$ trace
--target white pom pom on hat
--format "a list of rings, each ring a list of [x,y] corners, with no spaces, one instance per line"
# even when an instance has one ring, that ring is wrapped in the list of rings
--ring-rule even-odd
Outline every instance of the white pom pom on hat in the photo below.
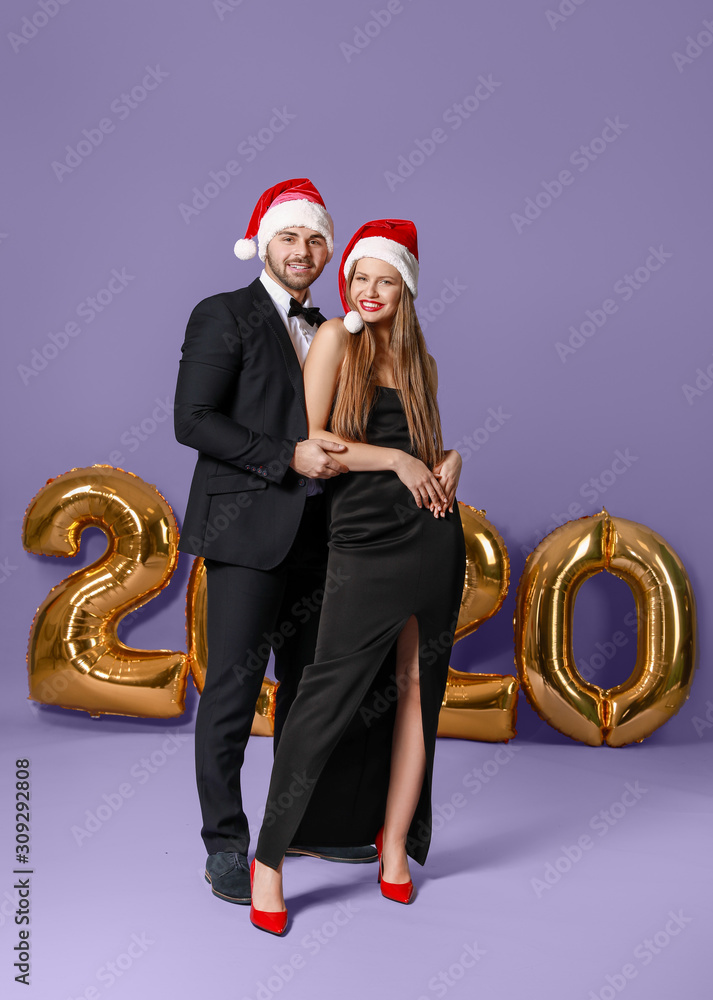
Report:
[[[257,245],[253,239],[238,239],[234,246],[234,253],[237,258],[241,260],[248,260],[254,258],[257,253]]]
[[[293,178],[275,185],[264,192],[258,201],[253,212],[244,237],[234,244],[234,253],[240,260],[250,260],[257,254],[264,262],[269,241],[279,232],[290,227],[304,227],[320,233],[326,241],[329,261],[333,253],[333,222],[318,191],[308,178]]]
[[[359,313],[354,310],[348,311],[343,320],[344,325],[349,333],[356,334],[360,332],[364,327],[364,323]]]

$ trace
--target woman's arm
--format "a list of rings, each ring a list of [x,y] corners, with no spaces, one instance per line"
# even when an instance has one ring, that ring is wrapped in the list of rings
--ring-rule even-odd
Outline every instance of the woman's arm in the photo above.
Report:
[[[332,319],[321,325],[312,342],[304,368],[305,394],[309,437],[329,440],[345,445],[345,451],[340,454],[340,459],[352,471],[394,471],[413,494],[418,506],[446,505],[447,497],[436,477],[420,460],[398,449],[382,447],[360,442],[346,442],[327,429],[341,365],[345,355],[349,334],[340,319]]]

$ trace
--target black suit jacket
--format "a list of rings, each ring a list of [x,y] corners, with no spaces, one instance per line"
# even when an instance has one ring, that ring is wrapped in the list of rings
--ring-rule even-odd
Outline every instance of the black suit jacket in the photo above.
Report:
[[[248,287],[202,299],[190,316],[182,351],[175,401],[175,431],[178,441],[199,451],[179,545],[179,550],[229,563],[268,570],[282,561],[294,540],[305,504],[308,481],[289,467],[296,443],[307,436],[302,370],[288,332],[263,284],[257,278]]]

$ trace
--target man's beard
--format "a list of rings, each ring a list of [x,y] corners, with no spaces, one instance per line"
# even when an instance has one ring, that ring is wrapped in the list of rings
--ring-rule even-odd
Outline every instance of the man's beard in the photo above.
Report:
[[[266,261],[269,265],[272,272],[284,285],[294,291],[301,291],[310,286],[317,277],[313,263],[309,265],[311,269],[301,277],[289,273],[286,268],[277,264],[271,256],[268,248],[266,254]]]

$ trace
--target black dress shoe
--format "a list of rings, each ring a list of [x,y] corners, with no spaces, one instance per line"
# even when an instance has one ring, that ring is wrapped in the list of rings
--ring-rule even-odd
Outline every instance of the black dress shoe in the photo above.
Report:
[[[286,851],[286,856],[308,856],[334,862],[356,864],[374,862],[379,858],[375,847],[371,845],[351,847],[298,846],[293,844]]]
[[[247,905],[251,903],[250,875],[247,857],[241,854],[230,852],[218,852],[208,855],[206,863],[205,878],[211,885],[213,894],[220,898],[233,903]]]

